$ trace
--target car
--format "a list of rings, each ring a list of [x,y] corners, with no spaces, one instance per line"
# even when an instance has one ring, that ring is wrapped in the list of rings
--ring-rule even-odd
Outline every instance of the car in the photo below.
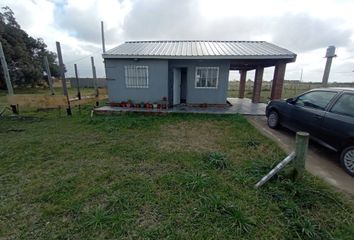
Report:
[[[266,109],[267,123],[269,127],[275,129],[281,126],[285,127],[293,131],[304,131],[310,133],[310,138],[328,148],[340,153],[340,162],[343,168],[352,176],[354,176],[354,88],[322,88],[310,90],[296,97],[283,100],[271,100],[267,105]]]

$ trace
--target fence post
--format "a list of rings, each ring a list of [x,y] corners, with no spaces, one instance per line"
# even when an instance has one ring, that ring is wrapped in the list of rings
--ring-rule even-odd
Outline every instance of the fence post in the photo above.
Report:
[[[78,75],[77,64],[74,64],[75,75],[77,87],[77,95],[79,100],[81,100],[80,84],[80,83]]]
[[[95,90],[96,100],[96,106],[99,106],[98,97],[99,96],[98,87],[96,72],[96,70],[94,62],[94,59],[91,55],[92,74],[93,72],[93,81]]]
[[[7,64],[3,49],[2,44],[0,41],[0,62],[2,66],[3,70],[4,77],[8,92],[8,95],[14,95],[14,93],[11,81]],[[19,113],[18,108],[19,107],[15,105],[11,105],[12,112],[15,114],[17,114]]]
[[[297,132],[296,135],[296,141],[295,154],[296,156],[293,162],[293,172],[292,176],[294,181],[302,178],[304,173],[305,167],[305,162],[307,154],[309,139],[309,133],[303,132]]]
[[[63,91],[64,96],[66,96],[68,104],[67,111],[67,115],[71,116],[72,114],[71,109],[69,96],[68,92],[67,87],[65,76],[65,68],[62,57],[60,42],[56,42],[57,51],[59,63],[59,66],[62,83]]]
[[[48,60],[47,56],[44,56],[44,60],[45,70],[47,74],[48,80],[48,84],[52,95],[55,95],[54,88],[53,90],[53,85],[51,73]]]

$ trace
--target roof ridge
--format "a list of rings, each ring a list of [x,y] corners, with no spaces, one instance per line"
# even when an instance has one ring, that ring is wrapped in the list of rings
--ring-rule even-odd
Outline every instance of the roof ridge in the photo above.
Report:
[[[133,40],[129,41],[125,41],[125,43],[152,43],[175,42],[235,42],[240,43],[244,42],[247,43],[266,43],[266,41],[245,40],[244,40]]]

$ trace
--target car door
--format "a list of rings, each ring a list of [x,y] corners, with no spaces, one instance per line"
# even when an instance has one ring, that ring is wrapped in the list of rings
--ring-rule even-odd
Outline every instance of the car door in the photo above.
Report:
[[[322,140],[329,145],[337,150],[341,149],[343,144],[346,140],[354,137],[354,93],[344,92],[333,105],[330,110],[326,114],[322,126],[323,138]]]
[[[334,97],[338,94],[336,91],[332,91],[314,90],[315,91],[308,92],[304,94],[299,96],[294,102],[291,111],[291,118],[293,122],[292,124],[296,131],[304,131],[310,133],[311,136],[316,138],[320,136],[322,131],[321,127],[325,114],[326,109],[329,104]]]

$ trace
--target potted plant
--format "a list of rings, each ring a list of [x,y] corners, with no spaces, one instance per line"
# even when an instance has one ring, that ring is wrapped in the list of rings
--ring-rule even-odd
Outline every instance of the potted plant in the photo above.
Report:
[[[152,109],[153,107],[153,105],[152,104],[148,102],[148,103],[145,104],[145,107],[148,109]]]
[[[126,104],[126,107],[130,108],[132,105],[132,101],[130,98]]]

